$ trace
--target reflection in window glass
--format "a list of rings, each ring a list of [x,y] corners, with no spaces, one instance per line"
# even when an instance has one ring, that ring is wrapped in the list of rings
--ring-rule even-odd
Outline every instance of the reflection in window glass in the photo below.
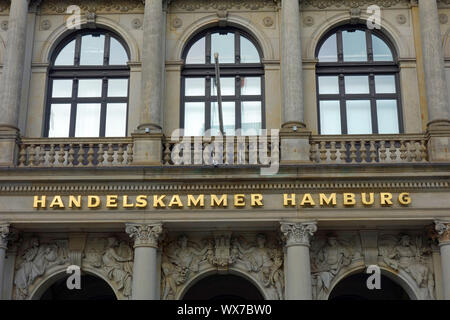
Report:
[[[343,58],[345,62],[352,61],[367,61],[366,36],[366,32],[359,30],[357,30],[352,32],[348,31],[342,31],[343,49]]]
[[[99,103],[95,104],[82,103],[77,105],[77,110],[75,128],[75,137],[99,137],[100,121],[100,112],[101,108]]]
[[[106,118],[105,137],[122,137],[126,135],[126,117],[127,107],[126,103],[108,103],[107,106],[106,114]]]
[[[320,101],[320,128],[321,134],[341,134],[341,129],[340,106],[340,101],[331,101],[325,100],[327,101]]]
[[[242,36],[240,36],[240,47],[241,51],[240,56],[240,62],[243,63],[259,63],[260,59],[259,54],[256,48],[251,41],[246,38]]]
[[[261,101],[242,101],[241,104],[241,118],[242,123],[241,128],[241,135],[255,135],[260,134],[260,129],[262,129],[262,116]]]
[[[50,113],[49,130],[48,137],[68,137],[69,135],[70,114],[71,108],[71,104],[52,104],[50,109]]]
[[[369,93],[369,83],[368,76],[346,76],[344,77],[345,85],[345,92],[348,94],[362,94]]]
[[[205,125],[204,121],[205,117],[205,104],[202,102],[187,102],[185,104],[184,135],[189,136],[203,136],[205,129]]]
[[[112,65],[123,65],[127,64],[128,60],[128,56],[126,51],[125,49],[119,41],[112,37],[110,39],[110,49],[109,64]]]
[[[223,119],[223,123],[224,129],[226,135],[234,135],[235,131],[235,102],[222,102]],[[219,121],[218,106],[218,102],[211,102],[211,135],[216,135],[220,134]]]
[[[396,93],[395,79],[395,75],[378,75],[380,76],[375,76],[375,89],[376,93]]]
[[[337,49],[336,34],[334,34],[328,38],[323,44],[319,52],[318,58],[320,62],[337,62]]]
[[[53,80],[52,95],[53,98],[60,98],[71,97],[72,95],[72,88],[73,80]]]
[[[204,96],[205,94],[205,78],[186,78],[185,81],[185,95],[188,96]]]
[[[370,100],[346,100],[347,112],[347,124],[348,134],[372,134],[372,131]]]
[[[102,95],[102,80],[100,79],[80,79],[78,85],[78,97],[101,97]]]
[[[74,65],[75,49],[75,40],[73,40],[63,48],[60,52],[55,60],[54,64],[55,66],[66,65]]]
[[[338,76],[320,76],[318,81],[319,85],[319,94],[338,94],[339,92],[339,81]]]
[[[378,37],[374,35],[372,35],[373,53],[373,57],[374,61],[393,61],[393,59],[391,51],[386,43]]]
[[[234,44],[234,33],[218,34],[220,33],[212,33],[211,36],[211,63],[214,63],[214,55],[217,51],[219,54],[219,63],[235,63]]]
[[[197,41],[190,49],[186,58],[186,63],[189,64],[204,64],[205,62],[205,37],[203,37]]]
[[[259,77],[242,77],[241,80],[241,95],[260,95],[261,93],[261,78]]]
[[[108,82],[108,91],[107,93],[108,97],[127,97],[128,95],[128,79],[109,79]]]
[[[221,93],[222,96],[233,95],[235,94],[235,79],[233,78],[224,78],[220,77]],[[215,78],[211,78],[211,95],[216,97],[217,93],[217,88],[215,80]]]
[[[377,100],[376,104],[377,108],[378,130],[380,134],[394,134],[399,133],[399,128],[397,106],[397,100]]]
[[[80,65],[103,65],[104,53],[105,35],[83,35],[81,41]]]

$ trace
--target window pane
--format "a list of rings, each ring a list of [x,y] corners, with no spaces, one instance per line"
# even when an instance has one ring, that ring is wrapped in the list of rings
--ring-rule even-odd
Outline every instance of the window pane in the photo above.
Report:
[[[102,80],[100,79],[81,79],[79,80],[78,89],[78,97],[101,97],[102,93]]]
[[[321,134],[341,134],[341,129],[340,106],[340,101],[330,101],[320,101],[320,128]]]
[[[375,61],[393,61],[393,59],[391,51],[388,46],[383,40],[378,37],[374,35],[372,35],[373,55],[374,62]]]
[[[235,78],[222,78],[221,76],[220,80],[221,88],[221,95],[224,96],[235,95]],[[215,78],[211,78],[211,95],[216,97],[217,93],[217,89],[215,81]]]
[[[391,75],[384,75],[380,76],[375,76],[375,89],[376,93],[396,93],[395,78],[395,76]]]
[[[318,58],[320,62],[337,62],[337,49],[336,34],[333,34],[325,41],[320,49],[319,53]]]
[[[126,136],[126,117],[127,107],[126,103],[107,103],[106,119],[105,136],[108,137],[121,137]]]
[[[117,40],[111,36],[110,41],[110,49],[109,64],[112,65],[126,65],[128,61],[128,56],[126,51],[122,44]]]
[[[65,46],[60,52],[55,60],[54,66],[62,65],[74,65],[75,47],[75,39],[74,39]]]
[[[377,112],[378,126],[378,130],[380,134],[392,134],[399,133],[399,128],[397,108],[397,100],[377,100]]]
[[[188,96],[204,96],[205,94],[205,78],[186,78],[185,81],[185,95]]]
[[[319,86],[319,94],[339,94],[339,81],[338,76],[320,76],[318,80]]]
[[[240,36],[240,47],[241,51],[240,55],[241,63],[259,63],[260,61],[260,57],[258,52],[256,48],[252,42],[246,38],[242,36]]]
[[[72,88],[73,80],[53,80],[52,95],[52,97],[56,98],[65,97],[72,97]]]
[[[205,127],[204,118],[205,120],[205,104],[202,102],[189,102],[185,104],[185,110],[184,131],[184,135],[189,136],[200,136],[204,135]]]
[[[128,95],[128,79],[109,79],[108,82],[108,91],[107,93],[108,97],[127,97]]]
[[[261,95],[261,78],[259,77],[241,77],[241,95]]]
[[[262,126],[262,114],[261,101],[242,101],[241,104],[241,135],[258,135]]]
[[[214,55],[217,51],[219,54],[219,63],[235,63],[234,44],[234,33],[229,33],[223,34],[215,33],[211,35],[211,63],[214,63]]]
[[[186,58],[186,64],[204,64],[205,62],[205,37],[199,39],[190,49]]]
[[[347,100],[347,124],[348,134],[371,134],[372,132],[370,100]]]
[[[52,104],[50,110],[49,132],[48,137],[69,137],[70,119],[71,104]]]
[[[368,76],[346,76],[344,77],[345,81],[345,92],[348,94],[367,94],[370,92],[369,89],[369,83]]]
[[[226,135],[235,135],[235,102],[222,102],[223,118],[223,122],[224,130]],[[217,102],[211,102],[211,135],[216,135],[220,134],[219,123],[218,105]]]
[[[100,120],[100,116],[101,104],[77,104],[77,110],[75,128],[75,137],[99,137]]]
[[[366,36],[366,32],[359,30],[357,30],[352,32],[348,31],[342,31],[343,46],[344,60],[345,62],[352,61],[367,61]]]
[[[80,65],[103,65],[105,36],[103,35],[86,35],[82,37],[81,42]]]

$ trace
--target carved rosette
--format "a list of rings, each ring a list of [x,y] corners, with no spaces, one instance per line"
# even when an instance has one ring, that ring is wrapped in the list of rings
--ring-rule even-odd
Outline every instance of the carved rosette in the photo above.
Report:
[[[151,247],[158,248],[158,240],[163,230],[162,223],[148,224],[130,224],[132,223],[126,225],[126,231],[135,242],[133,247]]]
[[[441,245],[446,244],[450,244],[450,223],[448,222],[436,221],[435,224],[435,229],[438,235],[439,244]]]
[[[298,245],[309,246],[311,238],[317,230],[317,222],[293,223],[281,222],[281,231],[285,237],[286,247],[291,246]]]
[[[4,225],[0,225],[0,249],[7,249],[8,238],[10,231],[9,224],[2,224]]]

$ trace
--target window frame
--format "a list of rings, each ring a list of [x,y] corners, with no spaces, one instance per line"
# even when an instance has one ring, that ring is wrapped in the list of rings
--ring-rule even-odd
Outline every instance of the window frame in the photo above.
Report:
[[[398,126],[399,134],[404,133],[404,129],[400,80],[400,71],[397,54],[395,48],[390,40],[380,31],[375,29],[371,30],[362,25],[344,25],[331,30],[324,35],[316,47],[315,57],[317,59],[322,46],[328,38],[334,34],[336,35],[337,62],[318,62],[316,66],[316,89],[318,132],[322,135],[321,131],[320,102],[329,100],[339,101],[341,126],[341,135],[348,135],[347,111],[346,101],[355,100],[370,100],[372,133],[369,134],[379,134],[376,100],[396,100],[397,104]],[[343,48],[342,31],[355,30],[364,31],[366,36],[366,49],[368,61],[358,61],[344,62],[343,57]],[[351,94],[345,93],[345,76],[367,76],[369,83],[369,93],[361,94]],[[393,60],[391,61],[373,61],[373,55],[372,34],[381,39],[389,47]],[[339,94],[319,94],[319,76],[338,76]],[[395,93],[375,93],[375,76],[384,75],[394,76],[395,80]]]
[[[93,103],[100,104],[100,116],[99,135],[91,138],[105,137],[107,104],[110,103],[126,103],[125,136],[127,136],[128,128],[128,122],[130,87],[130,69],[128,63],[125,65],[109,65],[110,43],[112,37],[121,44],[127,54],[129,62],[130,56],[130,52],[128,47],[124,40],[114,32],[103,29],[84,29],[70,35],[61,41],[52,52],[49,69],[47,76],[47,88],[45,112],[43,131],[43,136],[49,138],[51,108],[52,104],[70,104],[69,134],[66,138],[75,138],[77,108],[77,104],[82,103]],[[91,34],[104,35],[105,37],[103,65],[80,65],[81,41],[82,36]],[[101,97],[77,97],[79,81],[86,79],[98,79],[102,80],[102,86]],[[128,79],[127,97],[107,97],[109,79]],[[59,98],[52,97],[53,85],[53,80],[72,80],[72,93],[71,97]],[[75,40],[74,65],[54,65],[59,54],[72,40]]]
[[[232,32],[235,34],[234,41],[235,47],[234,49],[235,59],[234,63],[220,63],[220,78],[235,77],[235,94],[231,96],[222,95],[222,102],[235,101],[235,130],[240,129],[242,125],[241,112],[241,103],[247,101],[261,101],[261,129],[266,129],[265,100],[265,75],[264,66],[262,62],[263,56],[261,48],[251,35],[241,29],[226,27],[211,28],[199,33],[190,39],[184,49],[182,54],[183,64],[181,72],[180,95],[180,128],[184,129],[185,117],[185,102],[203,102],[205,107],[205,132],[211,128],[211,109],[212,102],[217,102],[217,96],[211,96],[211,90],[212,82],[215,77],[215,64],[211,62],[211,34],[216,33],[228,33]],[[254,45],[259,55],[261,63],[240,63],[240,36],[244,37]],[[205,37],[205,63],[199,64],[186,64],[186,58],[192,46],[203,37]],[[186,78],[205,78],[205,95],[201,96],[185,96],[186,84],[185,86]],[[261,82],[261,91],[260,95],[241,95],[241,79],[247,77],[259,77]]]

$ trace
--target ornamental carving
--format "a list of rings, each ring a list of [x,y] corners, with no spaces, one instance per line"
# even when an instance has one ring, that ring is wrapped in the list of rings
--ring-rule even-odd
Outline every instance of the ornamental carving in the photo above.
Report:
[[[163,230],[162,225],[163,224],[158,223],[154,224],[126,224],[126,233],[128,233],[130,237],[134,239],[135,242],[134,247],[143,246],[148,246],[158,248],[158,240]]]
[[[261,286],[265,288],[272,299],[283,299],[284,286],[283,261],[283,253],[273,240],[269,242],[265,234],[257,234],[254,241],[250,241],[243,236],[233,235],[228,231],[223,233],[216,233],[211,237],[191,241],[186,235],[180,235],[177,239],[170,241],[164,246],[162,258],[162,287],[161,294],[163,299],[175,299],[184,285],[192,278],[203,270],[209,270],[213,268],[224,271],[232,268],[251,275],[258,280]]]
[[[438,239],[439,243],[450,242],[450,223],[438,221],[436,221],[435,224],[435,230],[437,234],[437,236],[436,238]]]
[[[8,239],[9,234],[10,232],[10,228],[9,224],[2,224],[4,225],[0,225],[0,249],[7,249]]]
[[[121,13],[130,12],[138,12],[142,13],[144,9],[144,3],[140,0],[130,0],[126,1],[122,0],[117,1],[111,0],[98,0],[94,1],[90,0],[50,0],[42,2],[41,9],[44,14],[50,14],[54,13],[61,14],[65,14],[68,7],[72,5],[76,5],[80,7],[83,12],[102,13],[108,13],[117,12]]]
[[[182,10],[191,11],[203,9],[206,10],[223,10],[238,9],[257,10],[265,8],[269,8],[273,9],[277,8],[278,1],[274,0],[220,0],[216,1],[206,0],[175,0],[171,2],[173,8]]]
[[[311,238],[317,230],[316,222],[298,223],[287,223],[281,222],[281,231],[284,237],[287,246],[294,245],[305,245],[309,246]]]
[[[332,281],[339,272],[353,263],[353,262],[361,260],[361,244],[358,236],[337,237],[331,235],[331,236],[315,238],[314,239],[311,244],[311,269],[313,292],[314,299],[321,300],[326,299],[330,292]]]
[[[423,245],[423,240],[421,236],[416,236],[412,237],[407,234],[402,234],[398,235],[383,235],[378,238],[379,262],[385,264],[398,272],[402,271],[410,275],[417,285],[420,291],[422,299],[434,299],[434,281],[431,257],[431,248]]]
[[[344,8],[358,8],[373,5],[375,1],[371,0],[304,0],[300,3],[304,6],[308,6],[316,8],[323,9],[331,7]],[[409,0],[378,0],[375,4],[381,7],[391,7],[400,4],[405,4],[405,5],[409,4]]]

